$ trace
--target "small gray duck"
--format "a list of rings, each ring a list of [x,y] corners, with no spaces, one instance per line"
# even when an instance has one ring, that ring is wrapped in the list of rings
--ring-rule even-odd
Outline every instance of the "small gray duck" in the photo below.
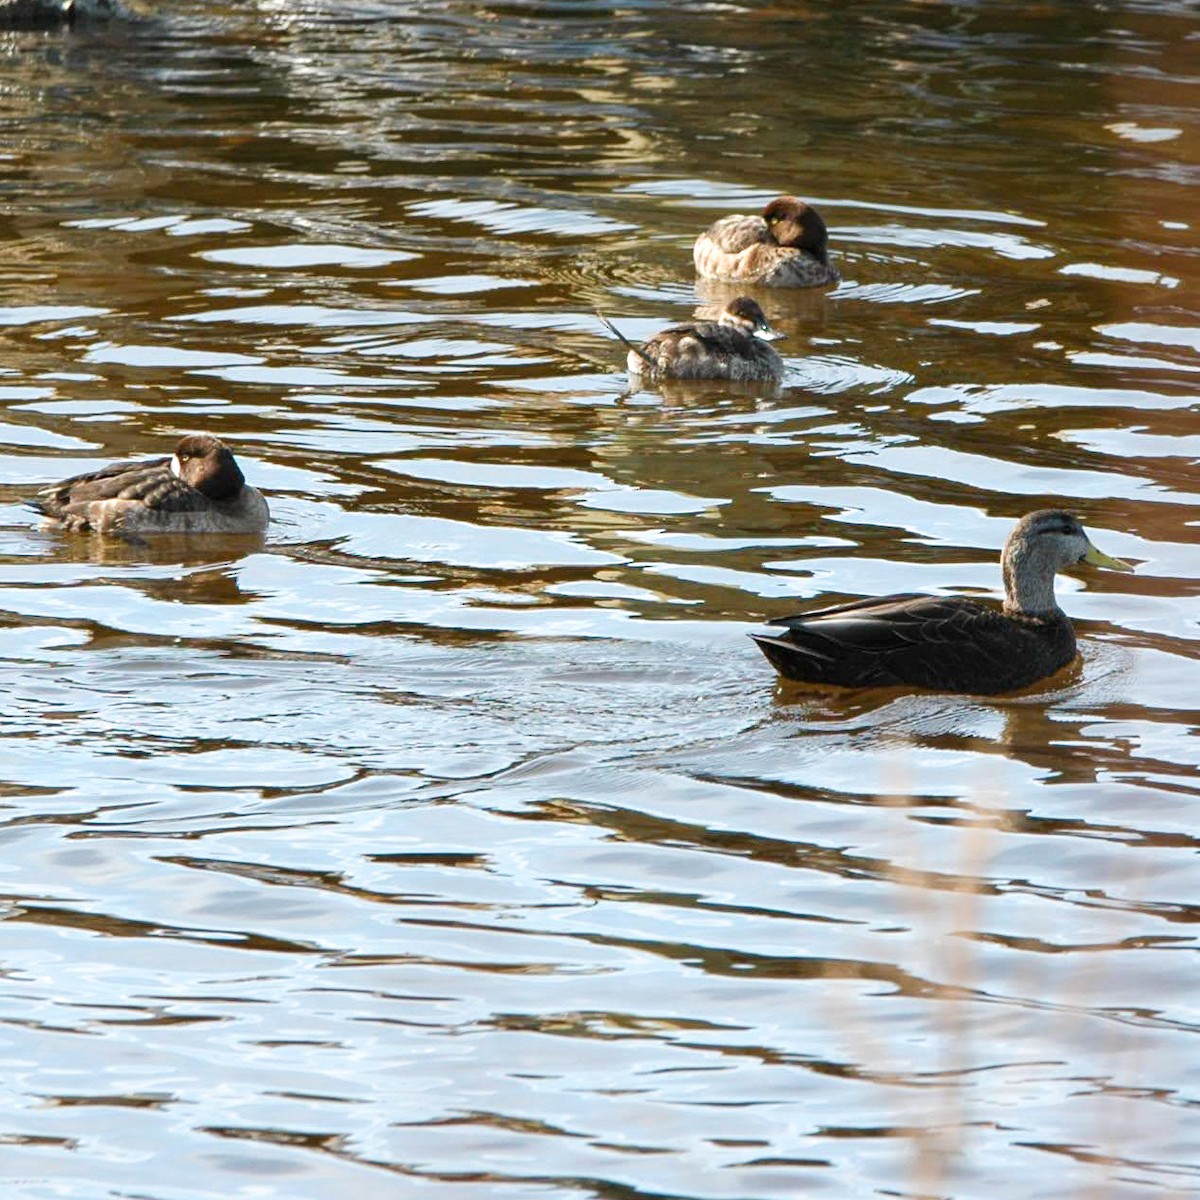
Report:
[[[724,308],[716,321],[698,321],[665,329],[638,348],[601,315],[597,314],[609,330],[628,347],[627,366],[629,373],[646,381],[681,380],[780,381],[784,367],[782,357],[767,343],[781,335],[772,329],[758,303],[747,297],[737,297]]]

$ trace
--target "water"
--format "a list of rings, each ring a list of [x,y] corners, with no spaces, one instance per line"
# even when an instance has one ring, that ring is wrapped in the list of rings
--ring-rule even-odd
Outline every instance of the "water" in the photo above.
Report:
[[[1200,1169],[1196,1124],[1197,474],[1195,13],[1185,4],[730,5],[178,2],[136,27],[0,36],[0,662],[3,825],[3,1194],[15,1198],[650,1197],[745,1200],[794,1195],[1151,1198],[1194,1194]],[[1060,502],[1080,512],[1098,545],[1139,568],[1060,579],[1059,594],[1081,631],[1080,665],[1020,698],[808,693],[779,686],[745,633],[808,602],[916,589],[998,593],[996,554],[1016,515]],[[789,370],[782,390],[700,388],[623,396],[622,356],[593,311],[641,337],[721,296],[693,288],[690,241],[715,215],[759,205],[784,190],[820,204],[846,281],[832,294],[768,294]],[[157,453],[192,428],[226,437],[275,512],[267,540],[125,547],[47,534],[22,506],[36,485],[121,457]]]

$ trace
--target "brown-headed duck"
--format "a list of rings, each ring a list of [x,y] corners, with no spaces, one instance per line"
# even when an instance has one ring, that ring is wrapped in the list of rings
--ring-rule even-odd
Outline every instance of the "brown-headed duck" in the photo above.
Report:
[[[777,287],[814,287],[837,283],[842,276],[829,262],[826,226],[817,210],[794,196],[780,196],[770,202],[760,215],[735,214],[718,220],[696,240],[693,253],[696,271],[702,278]]]
[[[268,504],[259,492],[247,483],[229,447],[210,434],[188,434],[179,441],[172,457],[113,464],[100,470],[79,475],[39,491],[31,505],[46,517],[48,525],[69,531],[137,535],[151,533],[178,534],[238,534],[262,532],[269,522]]]

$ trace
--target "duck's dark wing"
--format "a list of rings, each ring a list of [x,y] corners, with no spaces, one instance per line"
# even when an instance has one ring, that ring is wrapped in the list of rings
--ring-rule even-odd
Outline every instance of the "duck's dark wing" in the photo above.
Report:
[[[642,348],[641,354],[654,364],[654,371],[668,378],[685,379],[727,379],[735,377],[735,362],[758,358],[758,352],[753,343],[758,340],[738,330],[712,322],[699,322],[666,330],[652,338]],[[759,341],[758,345],[765,350],[767,344]]]
[[[783,675],[798,680],[855,687],[904,685],[983,694],[1023,687],[1056,671],[1074,657],[1074,637],[1066,617],[1029,621],[1015,619],[966,597],[904,594],[821,609],[771,622],[787,630],[778,637],[753,636],[766,656]]]
[[[760,339],[756,339],[753,335],[720,323],[704,321],[696,323],[690,327],[692,334],[708,348],[718,352],[744,354],[751,352],[755,345],[767,345]]]
[[[176,512],[199,511],[211,505],[204,495],[173,474],[170,468],[170,457],[139,462],[115,464],[97,471],[72,477],[38,492],[32,503],[33,507],[48,517],[69,522],[82,528],[91,524],[93,517],[106,508],[115,508],[123,502],[131,502],[155,512]]]
[[[727,354],[734,353],[746,354],[753,346],[755,340],[752,336],[732,327],[709,321],[702,321],[686,325],[676,326],[657,335],[648,341],[643,349],[652,356],[657,348],[688,349],[693,353]]]
[[[74,6],[61,0],[0,0],[0,29],[30,30],[55,29],[73,24],[75,19]]]

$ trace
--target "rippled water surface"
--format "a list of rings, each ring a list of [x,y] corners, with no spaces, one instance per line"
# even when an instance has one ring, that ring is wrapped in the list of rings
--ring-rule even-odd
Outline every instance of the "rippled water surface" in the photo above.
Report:
[[[0,36],[0,788],[2,810],[0,1190],[6,1198],[604,1197],[612,1200],[923,1196],[979,1200],[1184,1197],[1200,1187],[1197,1121],[1197,502],[1197,18],[1187,3],[450,3],[169,1],[143,24]],[[1081,631],[1081,662],[1031,693],[996,700],[895,692],[818,693],[780,686],[745,633],[804,604],[918,589],[999,594],[998,550],[1015,516],[1050,503],[1079,511],[1099,546],[1139,569],[1061,578],[1058,593]],[[689,247],[699,228],[783,190],[819,203],[845,280],[836,290],[762,295],[788,364],[782,389],[704,386],[627,395],[620,351],[593,313],[640,337],[722,298],[695,285]],[[37,485],[120,458],[160,453],[193,428],[225,437],[274,509],[266,539],[133,546],[43,532],[24,504]]]

